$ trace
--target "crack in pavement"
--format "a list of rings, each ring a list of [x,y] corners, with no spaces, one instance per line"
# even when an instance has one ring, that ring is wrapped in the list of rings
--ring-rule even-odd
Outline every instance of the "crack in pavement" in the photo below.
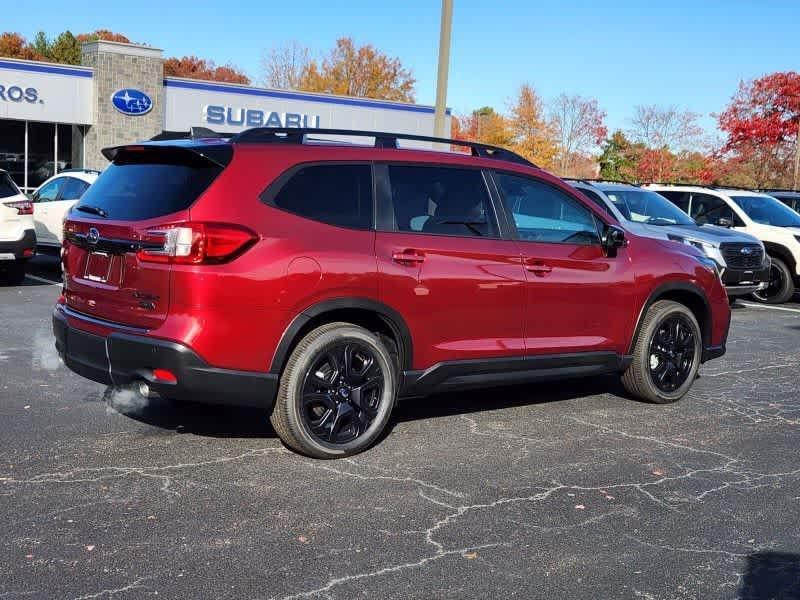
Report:
[[[59,471],[41,474],[27,479],[17,479],[13,477],[0,477],[0,483],[4,484],[31,485],[57,483],[90,483],[113,479],[118,479],[133,475],[162,480],[161,491],[175,495],[180,496],[178,492],[171,490],[173,475],[160,474],[165,471],[179,470],[209,466],[233,462],[252,457],[263,456],[270,453],[289,453],[284,448],[262,448],[251,450],[242,454],[230,457],[224,457],[191,463],[181,463],[158,466],[143,466],[119,467],[115,466],[74,468],[66,471]],[[100,474],[94,477],[75,477],[80,474],[95,474]]]
[[[117,594],[129,591],[133,589],[145,588],[148,586],[143,586],[142,582],[152,579],[156,576],[147,576],[138,578],[133,582],[122,587],[111,589],[104,589],[98,592],[79,596],[74,598],[74,600],[88,600],[96,598],[101,598],[105,596],[109,597]]]

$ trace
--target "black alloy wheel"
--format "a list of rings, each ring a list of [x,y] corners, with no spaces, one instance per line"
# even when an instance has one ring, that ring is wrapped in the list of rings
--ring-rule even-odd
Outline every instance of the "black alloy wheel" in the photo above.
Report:
[[[693,326],[683,314],[671,314],[658,325],[649,345],[649,368],[651,381],[662,392],[671,393],[681,387],[687,380],[692,372],[695,359],[695,350],[696,342]]]
[[[794,283],[792,279],[792,274],[787,265],[782,261],[773,257],[770,269],[769,282],[766,288],[753,292],[752,296],[756,300],[763,303],[772,304],[779,304],[789,301],[792,297],[795,291]]]
[[[304,425],[315,438],[329,444],[343,444],[351,442],[367,431],[378,414],[385,384],[384,377],[375,354],[371,348],[354,340],[344,340],[325,349],[311,364],[305,375],[301,395],[301,407]]]

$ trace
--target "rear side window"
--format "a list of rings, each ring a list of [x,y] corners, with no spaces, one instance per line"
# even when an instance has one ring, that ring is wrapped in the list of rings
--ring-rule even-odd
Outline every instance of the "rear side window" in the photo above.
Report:
[[[87,213],[98,212],[92,209],[101,209],[109,219],[122,220],[145,220],[188,209],[210,185],[221,172],[223,167],[189,151],[158,150],[130,151],[123,150],[115,157],[114,161],[82,196],[76,208],[87,207]]]
[[[373,221],[373,209],[371,167],[366,164],[307,165],[295,172],[273,197],[272,204],[280,208],[307,218],[336,226],[360,229],[371,229]]]
[[[490,204],[490,197],[482,174],[479,170],[432,166],[413,166],[389,165],[388,168],[396,231],[475,237],[497,236],[497,228]]]
[[[11,179],[7,173],[0,173],[0,198],[5,198],[14,196],[19,194],[20,192],[17,187]]]
[[[565,243],[584,245],[599,244],[600,240],[597,223],[593,213],[578,201],[552,186],[540,181],[527,177],[498,173],[496,179],[507,210],[512,215],[521,240],[538,242]]]
[[[72,177],[66,177],[61,192],[60,200],[78,200],[88,188],[89,184],[82,180]]]

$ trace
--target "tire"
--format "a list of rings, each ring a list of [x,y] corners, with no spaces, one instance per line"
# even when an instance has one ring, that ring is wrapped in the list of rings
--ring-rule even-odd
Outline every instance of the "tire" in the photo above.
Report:
[[[656,302],[647,310],[634,346],[633,358],[630,366],[622,376],[622,383],[625,389],[636,398],[654,403],[663,404],[677,402],[688,392],[697,376],[702,354],[702,334],[696,318],[689,308],[677,302],[665,300]],[[677,340],[673,350],[663,351],[671,345],[671,339]],[[675,322],[680,323],[679,334],[674,336]],[[663,376],[667,381],[657,382]],[[675,383],[674,389],[670,386]]]
[[[795,287],[793,279],[793,274],[784,261],[778,258],[772,257],[772,266],[770,270],[770,278],[769,287],[752,294],[753,298],[759,302],[769,304],[780,304],[791,300],[795,292]]]
[[[9,264],[6,271],[0,275],[5,281],[11,285],[19,285],[23,283],[25,276],[26,261],[22,260],[16,260]]]
[[[342,322],[323,325],[307,334],[294,349],[281,376],[277,398],[270,420],[275,431],[286,446],[302,454],[316,458],[329,459],[350,456],[366,449],[380,436],[389,420],[397,396],[398,372],[390,351],[380,337],[359,326]]]

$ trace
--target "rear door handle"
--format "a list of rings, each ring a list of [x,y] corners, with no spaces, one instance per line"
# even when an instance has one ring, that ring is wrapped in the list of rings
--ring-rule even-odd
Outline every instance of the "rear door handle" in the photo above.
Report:
[[[396,251],[392,253],[392,260],[397,263],[406,266],[411,266],[421,264],[425,259],[425,255],[418,251],[411,249],[407,249],[402,251]]]
[[[526,264],[524,268],[528,271],[538,275],[542,275],[552,272],[552,266],[542,263],[535,263],[533,264]]]

